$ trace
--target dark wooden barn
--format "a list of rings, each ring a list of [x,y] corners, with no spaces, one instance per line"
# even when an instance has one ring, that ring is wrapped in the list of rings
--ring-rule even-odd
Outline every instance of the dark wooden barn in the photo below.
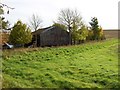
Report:
[[[68,45],[69,43],[69,33],[61,28],[56,26],[51,26],[51,27],[40,29],[32,33],[33,35],[34,41],[38,42],[37,43],[37,46],[55,46]],[[37,40],[36,38],[37,36]]]

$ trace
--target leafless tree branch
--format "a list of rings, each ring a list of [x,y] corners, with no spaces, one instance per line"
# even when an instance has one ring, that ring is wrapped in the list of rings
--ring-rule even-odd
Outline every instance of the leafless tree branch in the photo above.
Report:
[[[35,31],[41,27],[42,20],[41,20],[39,16],[33,14],[31,19],[30,22],[30,27],[35,30]]]

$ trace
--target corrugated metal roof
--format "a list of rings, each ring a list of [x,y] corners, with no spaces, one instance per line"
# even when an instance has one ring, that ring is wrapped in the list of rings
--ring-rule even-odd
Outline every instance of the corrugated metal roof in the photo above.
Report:
[[[43,33],[56,27],[54,26],[52,26],[46,29],[42,32],[40,33]]]

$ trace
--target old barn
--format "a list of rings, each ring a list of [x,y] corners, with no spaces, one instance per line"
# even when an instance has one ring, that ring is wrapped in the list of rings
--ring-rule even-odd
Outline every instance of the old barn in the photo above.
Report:
[[[36,40],[37,46],[55,46],[68,45],[69,43],[69,33],[63,29],[59,27],[55,26],[51,26],[46,28],[40,29],[32,33],[33,34],[33,38],[35,42]]]

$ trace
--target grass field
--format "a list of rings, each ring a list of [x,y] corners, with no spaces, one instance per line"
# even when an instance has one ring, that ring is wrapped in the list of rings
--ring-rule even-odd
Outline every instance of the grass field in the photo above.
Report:
[[[3,69],[2,73],[3,77],[3,88],[118,88],[120,84],[118,81],[118,40],[116,39],[112,39],[108,40],[99,42],[89,43],[73,46],[56,47],[48,48],[42,48],[26,49],[8,50],[3,52],[2,69]]]

